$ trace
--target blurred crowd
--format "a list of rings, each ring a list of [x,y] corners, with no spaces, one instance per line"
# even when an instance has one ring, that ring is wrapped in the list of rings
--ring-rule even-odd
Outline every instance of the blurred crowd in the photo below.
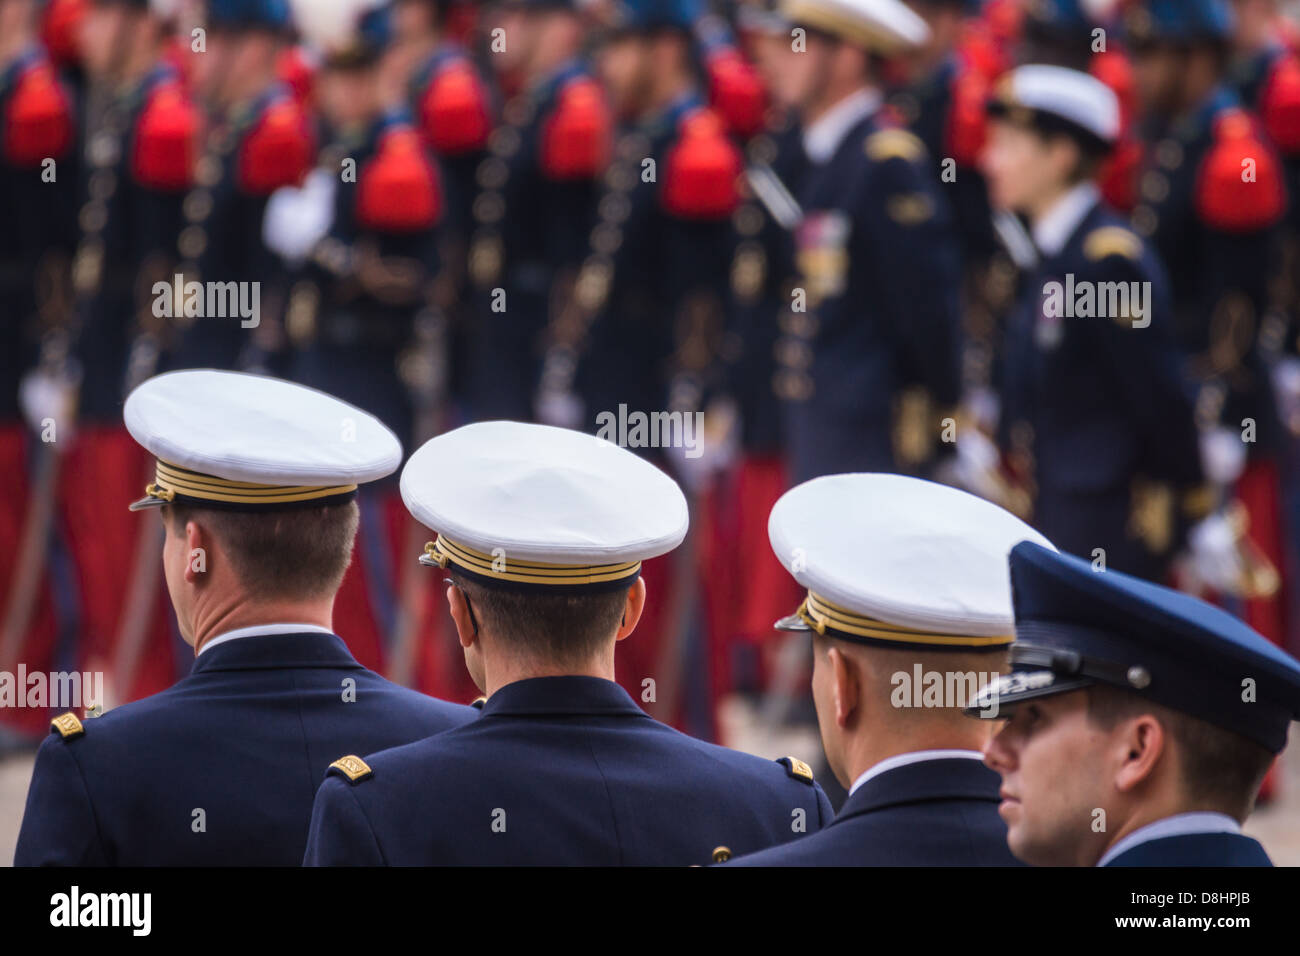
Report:
[[[156,521],[126,512],[153,474],[153,460],[123,429],[122,401],[134,386],[159,371],[207,366],[275,375],[323,389],[379,416],[409,448],[464,421],[504,418],[596,431],[612,417],[620,440],[675,474],[692,497],[688,545],[643,567],[654,601],[617,662],[625,686],[656,677],[655,717],[715,737],[718,701],[802,684],[770,626],[802,597],[767,546],[767,514],[792,483],[840,471],[886,471],[936,478],[982,494],[1029,520],[1065,552],[1212,597],[1293,653],[1300,448],[1300,19],[1284,0],[913,0],[910,18],[869,30],[852,1],[391,0],[0,0],[0,555],[0,669],[105,671],[109,706],[163,689],[190,667],[160,581]],[[1117,338],[1072,340],[1044,303],[1045,228],[1033,205],[1037,165],[1016,167],[993,141],[990,103],[1017,115],[1008,74],[1021,64],[1051,64],[1093,76],[1115,94],[1119,126],[1080,152],[1079,180],[1113,218],[1086,236],[1077,272],[1107,281],[1141,277],[1158,290],[1139,324]],[[444,611],[415,561],[427,536],[402,507],[393,482],[361,491],[362,528],[334,620],[358,661],[396,680],[452,701],[475,697]],[[4,708],[0,721],[19,738],[43,734],[49,713]]]

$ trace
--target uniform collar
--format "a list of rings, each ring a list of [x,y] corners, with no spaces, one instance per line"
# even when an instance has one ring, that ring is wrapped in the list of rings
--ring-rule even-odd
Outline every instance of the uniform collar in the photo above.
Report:
[[[636,704],[621,686],[614,682],[600,678],[581,676],[560,676],[525,679],[505,685],[492,694],[483,705],[482,717],[497,715],[560,715],[601,714],[635,716],[647,716]]]
[[[196,658],[191,673],[226,670],[263,669],[286,667],[360,667],[341,638],[332,632],[311,625],[287,624],[245,628],[223,634],[209,641]]]
[[[1224,814],[1215,812],[1189,812],[1168,817],[1142,827],[1125,836],[1109,848],[1097,863],[1098,867],[1104,866],[1120,855],[1144,843],[1163,838],[1196,834],[1228,833],[1240,835],[1241,829],[1239,822]]]
[[[854,790],[845,803],[836,820],[889,806],[930,800],[981,799],[996,803],[1001,777],[978,760],[969,759],[964,751],[958,751],[959,757],[927,757],[894,765],[855,784]]]
[[[885,759],[874,765],[860,775],[851,786],[849,792],[850,796],[871,779],[896,768],[929,760],[952,759],[969,759],[982,760],[982,755],[978,751],[963,749],[933,749],[899,754]]]
[[[1091,181],[1077,185],[1060,198],[1053,207],[1032,226],[1032,234],[1035,245],[1043,257],[1052,257],[1058,255],[1100,199],[1099,189]]]
[[[823,164],[831,159],[850,130],[861,121],[872,115],[880,108],[883,98],[880,91],[870,88],[863,88],[844,98],[804,130],[803,140],[806,153],[814,163]]]

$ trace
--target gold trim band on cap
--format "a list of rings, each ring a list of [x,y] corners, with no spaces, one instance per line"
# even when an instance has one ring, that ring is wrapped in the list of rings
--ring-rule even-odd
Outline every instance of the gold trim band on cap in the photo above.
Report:
[[[634,578],[641,572],[641,560],[601,565],[567,565],[520,561],[509,559],[502,553],[495,555],[479,551],[448,539],[445,534],[439,534],[435,541],[426,544],[421,562],[444,568],[451,564],[477,575],[516,583],[577,586],[610,583]]]
[[[810,591],[796,613],[816,632],[823,635],[829,630],[876,640],[897,642],[901,644],[914,644],[976,648],[1011,644],[1015,639],[1014,634],[987,636],[950,634],[921,631],[880,621],[843,608]]]
[[[285,486],[235,481],[189,470],[157,458],[155,469],[155,481],[146,486],[145,492],[148,497],[170,502],[178,496],[188,499],[247,505],[273,505],[305,501],[351,493],[357,489],[357,484],[322,486]]]
[[[827,7],[812,0],[786,0],[781,5],[781,12],[786,19],[796,25],[802,23],[879,52],[888,54],[915,46],[909,40],[872,25],[845,12]]]

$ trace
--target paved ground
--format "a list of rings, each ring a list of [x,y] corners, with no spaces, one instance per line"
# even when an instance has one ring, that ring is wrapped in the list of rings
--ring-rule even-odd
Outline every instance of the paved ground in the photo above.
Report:
[[[1294,728],[1292,735],[1293,744],[1283,755],[1283,791],[1281,800],[1256,812],[1247,823],[1246,831],[1260,840],[1278,865],[1300,866],[1300,728]],[[33,761],[31,756],[16,756],[0,762],[0,863],[11,865]],[[796,733],[780,736],[758,733],[749,719],[750,715],[735,709],[724,711],[722,723],[724,730],[735,745],[767,757],[777,757],[790,753],[806,753],[818,745],[814,735]]]

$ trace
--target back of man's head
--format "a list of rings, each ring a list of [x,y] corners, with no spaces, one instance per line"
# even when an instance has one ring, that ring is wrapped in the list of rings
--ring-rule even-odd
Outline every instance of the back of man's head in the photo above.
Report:
[[[359,521],[359,508],[355,501],[327,505],[265,512],[248,512],[200,508],[182,504],[168,505],[166,517],[172,534],[184,539],[188,522],[193,522],[208,535],[227,562],[234,581],[249,601],[304,601],[332,597],[340,587],[350,561]]]
[[[564,591],[552,594],[554,589],[525,590],[484,584],[451,570],[450,579],[466,596],[480,632],[495,652],[532,664],[555,670],[578,669],[612,647],[626,607],[628,588],[624,586],[613,590],[594,592]]]

